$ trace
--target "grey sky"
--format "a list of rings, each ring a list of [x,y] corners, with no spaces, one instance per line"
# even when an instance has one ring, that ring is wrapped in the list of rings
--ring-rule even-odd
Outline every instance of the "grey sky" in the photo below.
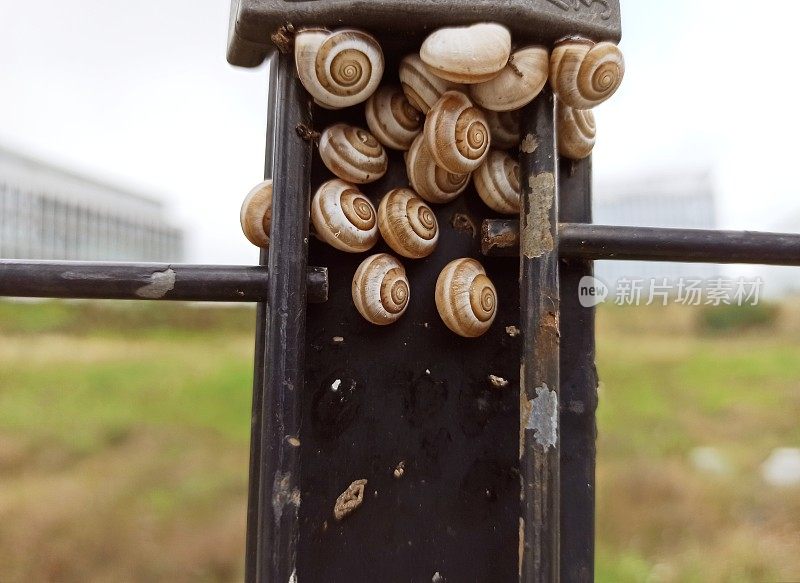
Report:
[[[258,254],[243,239],[238,224],[238,210],[245,193],[261,178],[266,112],[266,69],[235,69],[224,62],[229,0],[38,0],[34,2],[0,0],[0,143],[168,200],[172,214],[189,233],[189,260],[208,262],[254,262]],[[623,0],[624,49],[629,70],[620,93],[596,110],[599,128],[595,167],[599,179],[631,176],[647,171],[711,167],[719,191],[720,221],[724,228],[800,228],[800,190],[796,176],[796,136],[800,135],[800,118],[789,107],[797,90],[794,37],[775,28],[775,22],[791,23],[800,16],[800,4],[787,0],[756,4],[726,0]]]

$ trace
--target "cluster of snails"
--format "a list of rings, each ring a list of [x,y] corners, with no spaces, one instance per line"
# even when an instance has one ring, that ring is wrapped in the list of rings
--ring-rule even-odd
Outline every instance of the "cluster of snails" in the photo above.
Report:
[[[590,155],[595,141],[595,124],[591,108],[609,98],[619,88],[624,72],[624,59],[615,44],[570,37],[556,44],[552,52],[542,46],[513,47],[509,30],[496,23],[438,29],[423,42],[419,53],[406,56],[399,65],[399,85],[381,85],[385,61],[378,41],[368,33],[353,29],[303,29],[294,38],[295,63],[300,80],[317,105],[332,111],[364,103],[367,129],[339,123],[326,128],[319,136],[319,157],[336,178],[323,183],[313,196],[310,217],[316,237],[341,251],[357,253],[369,252],[381,236],[394,253],[409,260],[428,257],[437,245],[439,229],[431,204],[450,203],[473,182],[480,197],[495,213],[518,214],[520,210],[519,164],[510,151],[520,145],[519,111],[541,92],[548,80],[558,97],[557,128],[559,154],[576,160]],[[481,264],[472,259],[458,259],[445,266],[436,284],[436,306],[444,322],[452,331],[466,337],[477,337],[489,330],[497,310],[497,293]],[[363,317],[374,324],[387,325],[401,317],[408,305],[411,288],[401,261],[387,253],[369,256],[356,271],[352,288],[353,302]],[[269,245],[271,182],[258,185],[247,197],[240,218],[248,240],[261,247]],[[409,188],[395,188],[383,196],[377,209],[357,186],[377,181],[387,173],[389,161],[385,148],[404,152]]]

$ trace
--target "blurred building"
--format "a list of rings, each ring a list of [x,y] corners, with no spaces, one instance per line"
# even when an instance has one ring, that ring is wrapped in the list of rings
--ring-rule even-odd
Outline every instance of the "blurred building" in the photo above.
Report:
[[[0,147],[0,258],[179,262],[183,255],[183,233],[168,222],[162,202],[69,171]]]
[[[633,226],[716,229],[715,194],[710,174],[706,172],[676,172],[669,174],[633,177],[625,180],[598,182],[594,185],[594,222],[599,224]],[[677,263],[603,261],[596,264],[597,277],[614,290],[620,280],[651,279],[676,281],[682,278],[708,280],[720,277],[720,269],[718,265]]]

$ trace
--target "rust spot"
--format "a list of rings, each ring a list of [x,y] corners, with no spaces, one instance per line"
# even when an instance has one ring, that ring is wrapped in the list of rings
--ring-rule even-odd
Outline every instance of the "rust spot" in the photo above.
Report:
[[[355,481],[338,497],[334,507],[334,516],[337,521],[340,521],[353,512],[363,503],[364,497],[364,493],[367,482],[366,478]]]
[[[531,259],[540,257],[554,249],[554,240],[551,230],[550,213],[555,199],[555,175],[549,171],[530,177],[528,185],[531,191],[530,206],[524,214],[521,237],[521,243],[522,251],[525,257]]]
[[[516,326],[511,325],[513,326],[507,326],[505,330],[508,336],[509,336],[513,338],[519,337],[521,333],[520,329]]]
[[[540,327],[545,330],[550,334],[556,337],[560,337],[559,326],[559,317],[557,313],[552,312],[548,311],[543,315],[542,320]]]
[[[270,37],[272,42],[282,54],[287,54],[292,52],[294,43],[295,29],[293,25],[288,23],[277,29]]]
[[[473,220],[469,215],[462,213],[455,213],[452,218],[451,223],[452,227],[457,231],[468,234],[474,238],[477,233],[477,228]]]
[[[304,124],[299,124],[296,127],[296,132],[303,140],[308,141],[318,141],[321,134],[310,128]]]

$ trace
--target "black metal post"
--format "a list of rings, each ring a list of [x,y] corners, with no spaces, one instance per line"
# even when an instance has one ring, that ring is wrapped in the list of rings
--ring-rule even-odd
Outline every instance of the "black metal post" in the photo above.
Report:
[[[520,393],[520,462],[522,507],[520,526],[520,581],[527,583],[555,582],[559,580],[559,497],[560,493],[559,476],[559,328],[560,310],[557,232],[558,210],[558,176],[554,119],[555,100],[551,91],[547,88],[522,113],[522,140],[520,162],[523,201],[520,220],[521,276],[520,282],[521,324],[523,339]]]
[[[193,265],[146,263],[109,263],[101,262],[0,260],[0,296],[51,298],[234,302],[263,302],[267,299],[268,271],[265,267],[222,265]],[[306,276],[309,302],[316,303],[326,302],[328,293],[327,268],[308,268]]]
[[[589,583],[594,580],[596,418],[598,377],[595,365],[595,308],[582,306],[579,300],[579,287],[581,279],[594,274],[593,261],[579,258],[561,258],[560,270],[561,310],[561,369],[560,417],[561,437],[560,460],[561,480],[561,579],[568,582]],[[560,220],[578,223],[590,223],[592,219],[592,163],[591,158],[577,162],[560,160]]]

